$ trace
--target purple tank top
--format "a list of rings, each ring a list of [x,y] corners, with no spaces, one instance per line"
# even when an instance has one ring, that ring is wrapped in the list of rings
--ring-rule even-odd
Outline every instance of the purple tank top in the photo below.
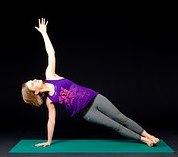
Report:
[[[99,93],[94,90],[81,86],[65,78],[64,79],[56,80],[47,80],[44,82],[53,84],[55,88],[55,91],[53,95],[52,96],[48,95],[48,98],[54,103],[60,104],[65,106],[65,107],[69,112],[71,116],[73,116],[77,113],[81,111],[81,110]]]

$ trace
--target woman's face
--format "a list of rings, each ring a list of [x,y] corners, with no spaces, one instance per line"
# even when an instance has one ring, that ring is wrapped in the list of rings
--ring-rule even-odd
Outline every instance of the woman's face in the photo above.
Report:
[[[32,91],[34,91],[41,88],[43,84],[43,81],[41,80],[33,79],[35,80],[30,80],[26,82],[27,87]]]

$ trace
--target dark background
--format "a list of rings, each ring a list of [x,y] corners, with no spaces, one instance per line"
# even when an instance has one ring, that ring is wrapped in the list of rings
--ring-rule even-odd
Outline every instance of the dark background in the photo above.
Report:
[[[140,124],[149,131],[165,129],[173,130],[177,129],[178,109],[177,91],[178,83],[178,59],[177,55],[178,49],[178,38],[177,9],[175,5],[159,4],[127,4],[103,3],[99,4],[93,3],[54,4],[46,3],[44,7],[31,2],[30,4],[13,4],[3,5],[0,16],[0,73],[1,71],[0,84],[1,94],[0,117],[1,123],[0,130],[23,133],[38,132],[42,131],[41,136],[45,136],[47,117],[47,111],[45,105],[40,108],[31,107],[23,103],[21,96],[21,84],[29,79],[37,78],[44,79],[44,73],[47,63],[47,57],[42,37],[34,27],[38,25],[38,18],[44,17],[49,20],[48,27],[48,33],[56,51],[57,63],[57,70],[58,74],[70,79],[79,84],[95,89],[110,99],[120,111]],[[57,113],[56,136],[61,137],[80,136],[107,136],[107,131],[102,134],[104,128],[87,124],[81,120],[68,117],[57,105]]]

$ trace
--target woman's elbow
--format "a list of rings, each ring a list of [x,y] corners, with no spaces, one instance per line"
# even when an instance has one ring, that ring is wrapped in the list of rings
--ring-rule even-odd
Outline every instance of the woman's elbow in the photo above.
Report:
[[[55,125],[55,120],[53,119],[49,119],[48,122],[50,125]]]

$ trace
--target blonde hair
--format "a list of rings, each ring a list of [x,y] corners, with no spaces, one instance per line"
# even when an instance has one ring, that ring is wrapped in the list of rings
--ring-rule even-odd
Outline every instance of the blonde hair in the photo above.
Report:
[[[45,94],[40,94],[42,95],[38,94],[38,95],[33,92],[35,91],[31,91],[27,86],[26,83],[23,83],[22,86],[22,91],[21,89],[22,97],[25,103],[30,104],[34,106],[39,107],[43,104],[43,99],[42,99],[44,95]]]

